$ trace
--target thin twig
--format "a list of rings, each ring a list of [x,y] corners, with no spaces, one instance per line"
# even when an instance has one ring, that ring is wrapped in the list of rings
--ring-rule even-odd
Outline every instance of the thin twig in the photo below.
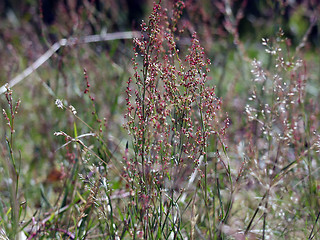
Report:
[[[7,89],[6,85],[11,88],[23,80],[27,77],[47,61],[56,52],[62,47],[67,46],[71,46],[79,44],[83,44],[114,40],[121,39],[129,39],[140,36],[140,33],[136,31],[131,32],[121,32],[111,33],[96,35],[92,35],[76,38],[72,37],[67,39],[62,39],[55,43],[41,56],[33,63],[21,73],[14,78],[8,81],[8,85],[4,84],[0,89],[0,95],[4,93]]]

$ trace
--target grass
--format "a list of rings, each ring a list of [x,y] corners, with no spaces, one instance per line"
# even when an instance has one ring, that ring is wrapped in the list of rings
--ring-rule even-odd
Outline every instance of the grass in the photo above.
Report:
[[[262,8],[286,10],[293,8],[289,24],[291,28],[299,27],[294,39],[287,37],[287,26],[281,11],[275,11],[272,19],[265,21],[266,29],[253,39],[239,28],[247,25],[246,2],[221,1],[212,6],[209,1],[191,5],[189,1],[163,2],[146,5],[147,15],[141,25],[141,36],[132,40],[116,39],[104,42],[66,45],[58,50],[34,72],[1,95],[1,106],[4,110],[1,130],[0,181],[0,239],[316,239],[319,231],[319,153],[320,149],[318,88],[319,88],[317,45],[311,46],[313,29],[319,22],[313,17],[306,21],[309,10],[302,5],[278,6],[261,0]],[[1,60],[4,64],[1,79],[10,80],[25,69],[50,47],[47,35],[54,33],[61,37],[82,37],[93,34],[92,25],[103,31],[99,21],[108,20],[111,28],[116,15],[103,18],[88,1],[79,16],[77,27],[63,24],[67,15],[61,15],[54,26],[48,27],[41,25],[41,36],[35,35],[26,21],[26,30],[15,28],[5,36],[9,40]],[[210,6],[218,13],[217,17],[208,17]],[[296,25],[302,19],[310,24]],[[123,21],[126,8],[118,17]],[[30,35],[23,38],[21,31]],[[257,21],[258,28],[264,23]]]

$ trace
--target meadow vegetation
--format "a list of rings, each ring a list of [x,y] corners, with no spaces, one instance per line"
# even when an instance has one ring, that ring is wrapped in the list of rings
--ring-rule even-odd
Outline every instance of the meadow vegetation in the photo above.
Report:
[[[37,69],[15,86],[8,87],[0,97],[3,112],[0,147],[0,239],[283,239],[318,239],[320,210],[319,193],[320,142],[319,69],[319,4],[307,1],[188,1],[163,0],[158,2],[142,1],[141,25],[131,22],[129,5],[111,1],[99,7],[86,0],[76,11],[61,2],[57,5],[55,22],[46,25],[42,6],[33,1],[24,4],[21,11],[7,10],[0,24],[1,71],[0,80],[2,86],[29,66],[55,42],[72,37],[73,44],[63,46]],[[140,33],[132,39],[117,39],[92,43],[77,41],[85,36],[132,30],[138,26]]]

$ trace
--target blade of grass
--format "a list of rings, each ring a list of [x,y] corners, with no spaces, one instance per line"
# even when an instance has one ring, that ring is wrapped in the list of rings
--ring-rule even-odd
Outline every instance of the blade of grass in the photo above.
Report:
[[[310,240],[314,238],[315,234],[313,235],[314,230],[317,223],[319,219],[320,215],[320,211],[319,211],[315,222],[313,226],[309,236],[308,239]]]

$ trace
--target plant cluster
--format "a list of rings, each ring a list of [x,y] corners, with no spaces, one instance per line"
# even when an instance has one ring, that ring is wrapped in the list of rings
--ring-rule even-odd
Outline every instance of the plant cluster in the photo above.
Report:
[[[318,61],[316,54],[306,55],[317,23],[313,2],[281,1],[218,1],[164,0],[153,3],[143,0],[150,8],[151,14],[141,25],[141,35],[134,39],[132,53],[124,39],[98,44],[67,45],[55,53],[42,72],[40,67],[32,80],[36,80],[20,93],[18,84],[13,91],[23,100],[14,101],[13,92],[7,87],[2,104],[4,121],[0,160],[0,238],[7,239],[309,239],[315,239],[319,231],[319,176],[320,128]],[[90,34],[104,29],[101,23],[105,20],[112,31],[125,20],[130,0],[123,5],[124,11],[108,12],[121,6],[115,1],[109,1],[99,10],[99,1],[82,1],[83,5],[55,19],[55,24],[43,30],[42,37],[49,33],[51,40],[57,37],[55,27],[70,16],[70,22],[59,30],[66,35]],[[269,17],[266,28],[255,35],[261,37],[271,30],[277,33],[275,37],[262,37],[262,44],[249,48],[252,38],[246,37],[251,28],[262,28],[263,17]],[[18,57],[16,41],[12,40],[6,50]],[[294,41],[288,38],[288,28],[298,32]],[[285,30],[274,27],[289,15],[289,22],[281,24]],[[57,9],[66,10],[69,2],[56,4]],[[46,14],[40,6],[40,18],[44,19]],[[40,39],[31,41],[41,49]],[[28,47],[31,61],[36,54]],[[10,77],[16,66],[5,72]],[[28,40],[20,45],[27,50]],[[302,29],[308,18],[310,26]],[[57,72],[50,71],[56,65]],[[218,14],[210,16],[212,10]]]
[[[209,161],[208,154],[225,148],[223,141],[223,137],[228,126],[228,118],[223,119],[221,108],[221,100],[216,97],[214,88],[206,85],[210,62],[205,56],[204,50],[200,45],[196,33],[192,33],[191,43],[187,55],[182,58],[176,43],[181,30],[176,27],[184,6],[183,1],[177,1],[172,13],[168,15],[168,10],[162,9],[160,4],[155,4],[148,22],[142,24],[142,34],[141,39],[135,39],[135,57],[133,61],[135,72],[133,78],[129,78],[127,92],[127,123],[126,127],[133,139],[133,146],[134,156],[125,156],[125,162],[126,177],[132,196],[133,208],[142,208],[138,216],[141,220],[143,233],[146,239],[154,234],[162,235],[161,230],[165,226],[177,236],[183,237],[182,232],[178,231],[178,226],[182,216],[171,216],[177,219],[167,226],[168,217],[173,209],[180,209],[179,200],[185,191],[190,191],[190,176],[198,170],[200,174],[200,189],[196,182],[191,184],[197,189],[194,194],[187,194],[196,199],[203,199],[205,205],[209,204],[208,169],[208,162],[217,161],[217,157]],[[170,201],[170,207],[163,209],[165,201]]]

